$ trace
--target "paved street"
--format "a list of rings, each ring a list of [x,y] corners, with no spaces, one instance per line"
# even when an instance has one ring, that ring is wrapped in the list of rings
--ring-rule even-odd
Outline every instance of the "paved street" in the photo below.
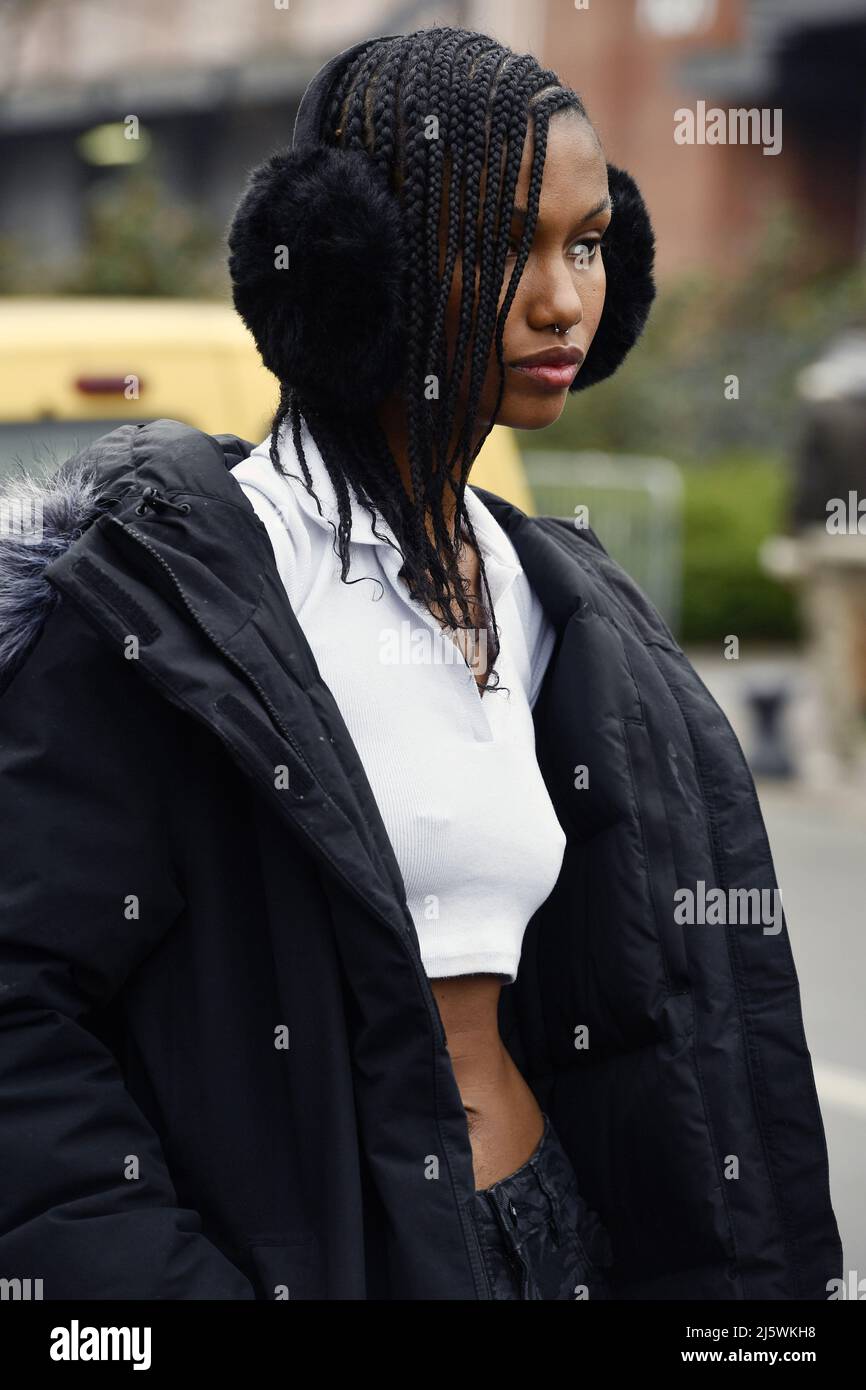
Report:
[[[864,1198],[864,1155],[866,1151],[866,1029],[864,1003],[866,968],[866,790],[862,778],[846,784],[823,755],[814,690],[807,671],[796,658],[729,662],[701,653],[689,653],[701,675],[726,712],[749,754],[754,749],[755,732],[743,694],[751,681],[779,675],[790,684],[792,696],[786,719],[792,749],[805,775],[792,782],[759,781],[758,790],[774,856],[799,977],[806,1035],[813,1061],[828,1143],[832,1199],[843,1241],[846,1268],[866,1280],[866,1202]]]

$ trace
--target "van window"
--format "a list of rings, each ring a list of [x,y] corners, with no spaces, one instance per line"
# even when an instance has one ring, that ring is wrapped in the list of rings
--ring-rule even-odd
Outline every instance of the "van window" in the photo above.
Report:
[[[48,420],[14,422],[0,421],[0,480],[21,473],[22,467],[28,472],[39,474],[51,474],[67,459],[103,435],[125,424],[147,422],[139,419],[132,421],[126,419]]]

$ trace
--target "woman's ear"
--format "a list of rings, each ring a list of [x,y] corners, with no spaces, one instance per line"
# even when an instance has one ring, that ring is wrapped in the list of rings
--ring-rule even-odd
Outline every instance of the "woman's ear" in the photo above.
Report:
[[[254,171],[234,215],[228,235],[229,263],[234,305],[253,336],[265,365],[280,381],[298,389],[306,400],[328,410],[351,414],[368,410],[394,389],[404,368],[406,317],[404,297],[406,240],[399,203],[371,159],[364,152],[309,145],[277,152]]]
[[[628,173],[612,164],[607,164],[608,180],[612,206],[612,218],[601,246],[606,275],[606,293],[601,318],[584,363],[569,389],[573,393],[591,386],[613,374],[643,332],[656,291],[653,274],[655,239],[648,212],[637,185]]]

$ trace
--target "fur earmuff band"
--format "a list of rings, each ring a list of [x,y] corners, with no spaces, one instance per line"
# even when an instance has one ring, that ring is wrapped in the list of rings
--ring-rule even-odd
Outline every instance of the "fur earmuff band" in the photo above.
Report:
[[[234,306],[254,337],[265,367],[315,405],[347,415],[369,410],[399,384],[405,363],[405,239],[399,202],[372,161],[364,152],[308,144],[276,153],[254,171],[234,215],[228,237]]]
[[[656,291],[653,273],[655,238],[646,205],[634,180],[626,171],[608,162],[608,186],[613,207],[611,220],[602,243],[602,254],[606,275],[606,292],[601,317],[584,363],[569,389],[572,394],[604,380],[615,372],[643,332]]]

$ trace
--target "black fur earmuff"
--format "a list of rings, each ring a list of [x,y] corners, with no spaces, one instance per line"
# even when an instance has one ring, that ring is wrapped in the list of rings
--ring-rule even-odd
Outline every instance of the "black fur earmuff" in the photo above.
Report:
[[[404,303],[405,247],[399,203],[366,153],[314,145],[277,152],[256,169],[235,214],[229,234],[229,263],[235,307],[254,337],[264,364],[278,379],[298,388],[313,404],[347,413],[360,412],[379,402],[399,382],[405,359],[403,337],[407,311]]]
[[[406,360],[406,251],[400,202],[368,154],[323,145],[320,135],[322,117],[332,86],[345,65],[377,39],[367,39],[334,56],[312,79],[298,108],[292,147],[274,154],[254,171],[233,217],[228,237],[230,274],[235,307],[251,332],[265,365],[281,382],[295,387],[313,404],[341,414],[363,413],[381,402],[403,380]],[[587,356],[570,389],[572,393],[604,380],[616,370],[643,331],[656,291],[653,277],[654,237],[647,209],[635,182],[627,172],[608,163],[608,182],[614,209],[602,251],[607,281],[603,312]]]

